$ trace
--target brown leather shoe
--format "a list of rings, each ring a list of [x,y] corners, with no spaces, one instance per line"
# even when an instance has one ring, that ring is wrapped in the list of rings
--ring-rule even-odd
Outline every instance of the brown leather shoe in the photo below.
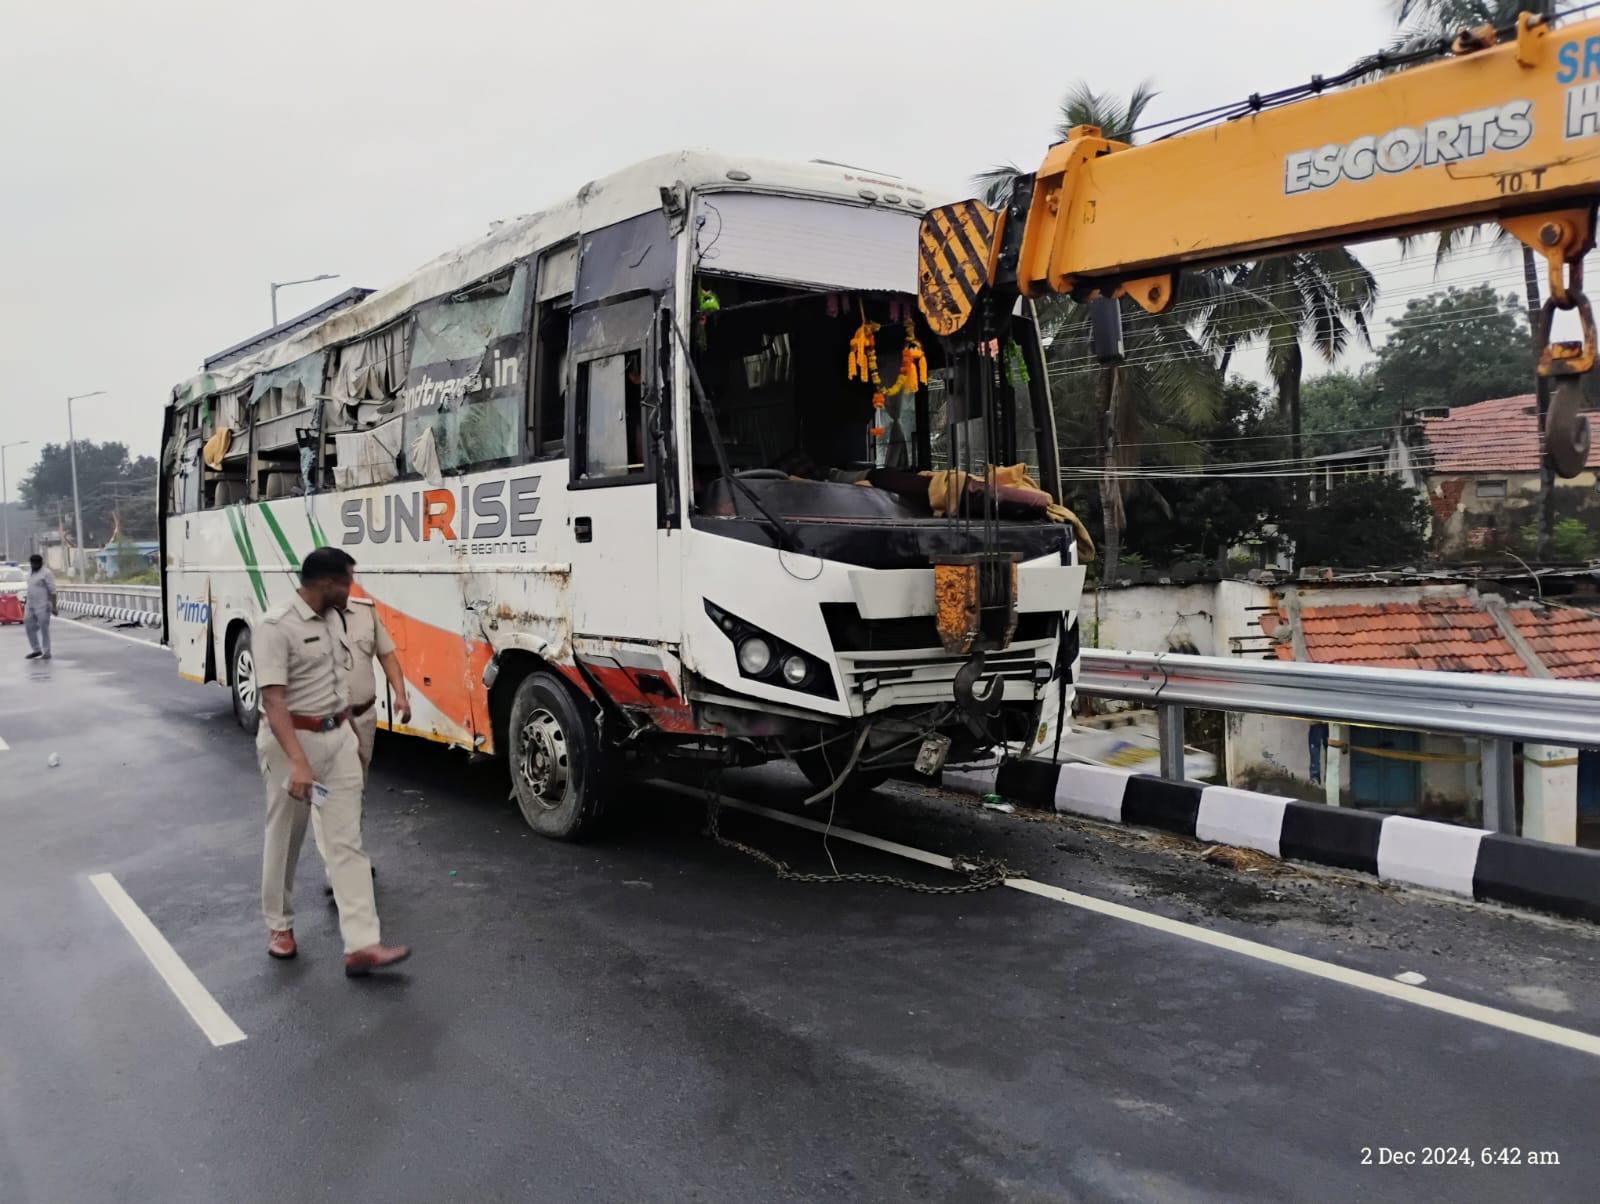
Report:
[[[271,957],[282,960],[294,958],[297,953],[297,948],[293,930],[271,930],[267,951]]]
[[[365,976],[375,970],[398,964],[410,956],[410,948],[405,946],[387,946],[380,944],[375,944],[346,955],[344,959],[345,974],[349,977]]]

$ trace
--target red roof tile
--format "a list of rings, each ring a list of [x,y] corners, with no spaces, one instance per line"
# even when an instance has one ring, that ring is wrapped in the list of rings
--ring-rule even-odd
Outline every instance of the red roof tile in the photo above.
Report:
[[[1508,609],[1507,614],[1521,635],[1556,678],[1577,680],[1600,680],[1600,615],[1576,609],[1556,607]]]
[[[1423,420],[1424,437],[1432,454],[1432,472],[1436,475],[1490,472],[1539,472],[1540,460],[1534,395],[1530,394],[1475,403],[1453,409],[1448,416]],[[1600,468],[1600,440],[1596,440],[1587,463],[1592,468]]]
[[[1470,598],[1425,598],[1411,601],[1303,609],[1301,623],[1309,658],[1316,662],[1460,672],[1499,672],[1527,677],[1527,667],[1495,625],[1493,617],[1476,608]],[[1294,660],[1291,644],[1283,643],[1276,648],[1279,659]]]
[[[1434,597],[1411,601],[1304,608],[1300,619],[1309,658],[1316,662],[1457,672],[1494,672],[1530,677],[1527,667],[1490,615],[1470,597]],[[1558,679],[1600,680],[1600,614],[1571,608],[1524,605],[1506,610],[1507,616],[1547,669]],[[1283,641],[1275,649],[1278,659],[1294,660],[1283,613],[1262,615],[1262,631]]]

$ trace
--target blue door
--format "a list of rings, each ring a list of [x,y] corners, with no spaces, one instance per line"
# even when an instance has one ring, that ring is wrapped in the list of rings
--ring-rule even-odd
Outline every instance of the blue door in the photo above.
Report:
[[[1412,753],[1419,751],[1420,738],[1417,732],[1351,727],[1350,803],[1354,806],[1385,810],[1413,810],[1421,801],[1420,765],[1418,761],[1361,752],[1363,748],[1375,750],[1379,753],[1391,752]]]
[[[1577,809],[1581,815],[1600,816],[1600,751],[1592,750],[1580,750],[1579,757],[1577,791]]]

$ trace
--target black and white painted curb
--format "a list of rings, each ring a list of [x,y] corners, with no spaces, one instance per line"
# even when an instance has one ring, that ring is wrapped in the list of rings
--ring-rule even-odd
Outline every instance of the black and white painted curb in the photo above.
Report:
[[[84,602],[58,598],[58,609],[65,614],[109,619],[117,622],[130,623],[152,628],[160,626],[161,617],[158,613],[89,602]]]
[[[1023,758],[994,765],[947,769],[942,780],[945,787],[999,796],[1029,806],[1111,822],[1156,828],[1207,842],[1253,849],[1275,857],[1365,872],[1389,881],[1600,922],[1600,850],[1575,848],[1402,816],[1388,816],[1201,783],[1176,782],[1111,767]]]

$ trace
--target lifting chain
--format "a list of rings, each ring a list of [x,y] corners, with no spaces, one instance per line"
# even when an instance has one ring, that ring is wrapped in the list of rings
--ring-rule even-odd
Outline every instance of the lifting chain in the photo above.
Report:
[[[706,833],[720,846],[740,852],[772,869],[780,880],[810,883],[835,883],[848,882],[891,886],[918,893],[933,895],[949,895],[979,892],[1003,885],[1008,878],[1021,878],[1027,876],[1009,867],[997,858],[952,857],[952,869],[969,877],[967,883],[944,886],[927,885],[888,874],[849,873],[845,874],[802,873],[793,870],[784,862],[763,851],[721,834],[719,824],[721,807],[716,801],[708,801]]]

